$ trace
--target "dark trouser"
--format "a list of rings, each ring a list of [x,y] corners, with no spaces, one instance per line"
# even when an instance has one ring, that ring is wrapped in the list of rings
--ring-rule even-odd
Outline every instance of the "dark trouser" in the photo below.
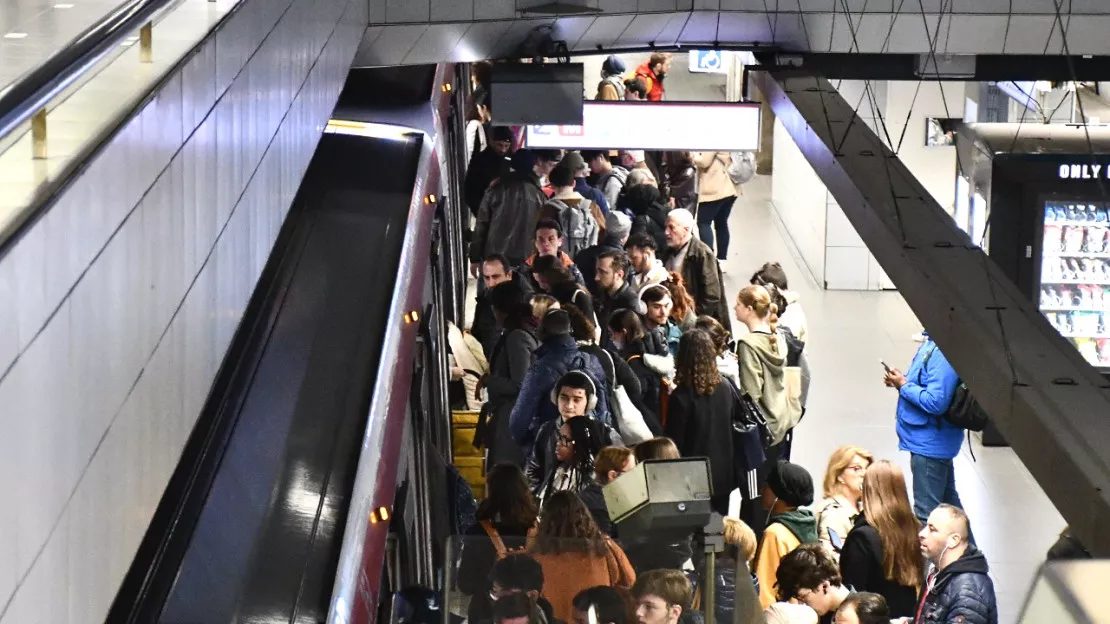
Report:
[[[789,431],[782,442],[765,449],[765,460],[762,466],[757,470],[756,497],[750,500],[746,497],[742,500],[741,509],[741,519],[751,527],[759,540],[765,529],[769,511],[763,508],[759,495],[762,491],[772,467],[781,459],[787,459],[792,441],[793,432]]]
[[[712,249],[716,249],[718,259],[723,260],[727,258],[727,253],[730,240],[728,221],[736,196],[731,196],[718,200],[699,203],[697,211],[697,222],[699,230],[699,238]],[[716,232],[716,246],[714,242],[714,228]]]
[[[955,483],[953,460],[937,459],[911,452],[911,469],[914,506],[914,513],[923,524],[927,522],[928,515],[939,505],[943,503],[963,508]]]

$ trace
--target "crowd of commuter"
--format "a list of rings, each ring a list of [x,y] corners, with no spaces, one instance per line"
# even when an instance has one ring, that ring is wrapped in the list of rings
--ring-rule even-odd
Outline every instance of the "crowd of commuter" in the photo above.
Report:
[[[511,129],[488,126],[488,111],[475,113],[473,157],[466,177],[466,199],[475,219],[468,252],[478,291],[471,333],[480,342],[489,368],[475,388],[482,405],[475,443],[486,450],[487,488],[461,554],[457,586],[469,599],[471,623],[695,624],[704,590],[716,592],[716,620],[729,623],[740,602],[734,563],[747,563],[765,622],[886,622],[996,624],[998,615],[986,559],[976,546],[956,489],[952,461],[960,450],[965,431],[944,417],[960,383],[957,374],[927,335],[905,374],[891,367],[881,381],[899,394],[896,418],[899,447],[912,455],[909,482],[898,465],[857,446],[844,445],[830,456],[819,499],[810,472],[790,461],[794,430],[805,415],[811,373],[806,354],[811,337],[801,303],[778,262],[759,265],[739,292],[726,292],[723,270],[729,251],[728,218],[742,187],[732,175],[734,159],[728,152],[646,154],[635,150],[576,152],[520,148]],[[708,457],[714,510],[724,517],[725,551],[713,579],[705,578],[704,558],[687,539],[652,542],[624,536],[610,518],[602,488],[648,460]],[[654,55],[625,79],[627,68],[616,56],[604,62],[598,99],[661,98],[669,58]],[[740,509],[730,509],[730,496],[739,489]]]

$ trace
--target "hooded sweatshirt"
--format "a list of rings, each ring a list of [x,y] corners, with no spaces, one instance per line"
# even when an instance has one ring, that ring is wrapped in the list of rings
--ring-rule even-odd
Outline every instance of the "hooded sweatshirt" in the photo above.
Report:
[[[737,354],[740,371],[741,391],[759,404],[763,408],[774,444],[778,444],[797,423],[801,415],[788,399],[785,374],[786,356],[786,348],[781,339],[762,332],[752,332],[741,337],[737,345]]]
[[[781,559],[802,544],[817,542],[816,520],[812,512],[806,509],[794,509],[771,516],[757,551],[755,566],[755,572],[760,584],[760,605],[765,609],[776,602],[775,588],[777,571]]]

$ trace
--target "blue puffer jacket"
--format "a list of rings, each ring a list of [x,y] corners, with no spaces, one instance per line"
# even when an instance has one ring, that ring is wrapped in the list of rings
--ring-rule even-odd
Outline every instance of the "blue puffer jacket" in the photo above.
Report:
[[[593,413],[594,418],[610,426],[611,420],[608,400],[609,390],[601,363],[596,356],[579,350],[575,339],[568,335],[549,337],[535,352],[536,360],[527,371],[510,417],[510,430],[514,440],[526,448],[531,445],[540,426],[558,417],[557,407],[551,400],[551,393],[560,377],[569,370],[581,370],[589,374],[597,386],[597,405]]]
[[[946,624],[950,622],[960,622],[964,624],[998,624],[997,606],[993,583],[988,575],[989,569],[985,556],[972,545],[962,556],[939,573],[925,599],[915,624]]]

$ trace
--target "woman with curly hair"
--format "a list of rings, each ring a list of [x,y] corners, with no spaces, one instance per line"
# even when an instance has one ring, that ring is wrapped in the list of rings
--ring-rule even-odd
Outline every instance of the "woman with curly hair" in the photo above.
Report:
[[[629,589],[635,581],[635,573],[624,552],[614,541],[600,531],[591,514],[577,494],[569,491],[551,493],[544,505],[538,534],[529,552],[543,567],[544,579],[543,595],[551,603],[556,620],[568,622],[573,618],[573,599],[583,590],[598,586],[608,586]]]
[[[670,314],[670,319],[683,331],[688,331],[694,327],[697,317],[694,299],[690,295],[685,285],[684,279],[679,273],[671,271],[668,277],[663,283],[669,292],[673,303]]]
[[[736,403],[733,392],[719,374],[716,362],[717,349],[711,336],[703,330],[695,329],[682,335],[676,366],[676,388],[670,396],[667,421],[664,425],[665,434],[673,440],[683,457],[709,457],[713,494],[712,502],[714,510],[727,516],[729,495],[736,485],[733,473],[733,441],[731,424]]]

